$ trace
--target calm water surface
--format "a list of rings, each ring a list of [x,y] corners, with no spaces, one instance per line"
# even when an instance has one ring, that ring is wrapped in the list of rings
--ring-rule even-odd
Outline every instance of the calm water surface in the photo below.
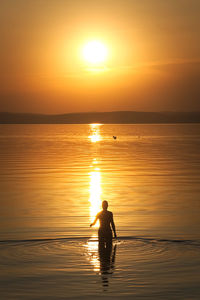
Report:
[[[118,299],[128,298],[133,299],[200,299],[200,220],[199,216],[200,198],[200,125],[102,125],[0,125],[0,206],[0,266],[2,270],[0,277],[0,292],[4,299],[56,299],[89,298],[93,299],[114,297]],[[119,238],[110,253],[99,253],[96,237],[97,228],[90,229],[89,224],[99,210],[103,199],[109,200],[109,207],[113,212]],[[118,136],[115,141],[113,135]]]

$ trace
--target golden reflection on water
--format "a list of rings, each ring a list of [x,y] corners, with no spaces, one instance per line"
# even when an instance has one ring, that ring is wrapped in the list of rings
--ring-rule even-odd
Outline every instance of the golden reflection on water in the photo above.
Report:
[[[100,129],[101,124],[90,124],[91,134],[90,136],[89,134],[89,140],[90,138],[91,142],[95,143],[100,141],[101,140]]]
[[[105,291],[109,284],[109,276],[113,273],[114,267],[115,258],[116,250],[116,244],[113,249],[112,245],[109,247],[103,247],[99,245],[97,236],[93,235],[84,246],[85,246],[86,250],[86,255],[95,272],[98,272],[102,279],[102,285]],[[90,196],[89,200],[90,204],[90,221],[93,222],[97,213],[101,210],[101,195],[102,191],[101,186],[101,171],[99,165],[98,157],[99,145],[97,142],[101,141],[100,126],[102,124],[90,124],[90,130],[91,134],[88,137],[94,145],[94,149],[92,162],[90,166],[91,170],[89,174],[90,178]],[[99,224],[98,221],[94,227],[98,227]]]
[[[90,173],[90,200],[89,198],[90,204],[90,220],[92,223],[96,215],[100,210],[101,206],[101,177],[100,170],[97,168],[95,168],[95,170],[91,172]],[[95,227],[98,227],[98,224],[96,223]]]
[[[89,201],[90,203],[90,221],[93,222],[96,215],[100,210],[101,208],[101,174],[100,169],[98,165],[98,161],[97,157],[94,157],[92,162],[91,169],[90,174],[89,172],[90,180],[90,191],[89,189],[90,195]],[[101,140],[100,129],[101,124],[90,124],[90,129],[91,135],[88,136],[92,143],[100,142],[99,141]],[[94,156],[97,156],[97,151],[96,144],[94,151]],[[97,222],[94,227],[98,227],[99,223]]]
[[[97,238],[94,234],[90,240],[89,240],[85,246],[85,247],[87,250],[87,256],[90,263],[93,267],[93,269],[95,272],[99,272],[100,270],[100,264],[98,252],[98,241],[96,240]]]
[[[100,169],[98,165],[98,158],[94,157],[92,163],[91,168],[91,172],[89,173],[90,177],[90,196],[89,200],[90,204],[90,221],[93,222],[96,215],[100,210],[101,208],[101,174]],[[100,124],[90,124],[91,135],[89,137],[92,143],[95,143],[101,140],[100,129]],[[97,155],[96,151],[96,147],[94,153],[95,156]],[[97,222],[94,227],[98,227],[98,222]]]
[[[109,280],[112,275],[114,271],[115,265],[115,261],[117,245],[112,246],[107,248],[100,246],[95,235],[93,235],[87,242],[84,246],[86,250],[85,254],[86,254],[87,259],[92,266],[93,267],[93,271],[98,273],[101,277],[102,281],[102,286],[105,292],[109,286]]]

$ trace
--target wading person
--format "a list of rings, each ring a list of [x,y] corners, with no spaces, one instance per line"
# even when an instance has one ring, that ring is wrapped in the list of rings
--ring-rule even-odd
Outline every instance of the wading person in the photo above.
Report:
[[[108,202],[103,200],[102,205],[103,210],[97,214],[95,219],[93,223],[91,224],[90,225],[91,228],[97,221],[99,218],[100,226],[98,232],[99,245],[104,245],[107,247],[111,245],[112,245],[112,236],[113,238],[112,231],[113,231],[115,239],[116,238],[117,238],[114,221],[113,218],[113,213],[107,210],[108,206]],[[112,226],[112,230],[111,228]]]

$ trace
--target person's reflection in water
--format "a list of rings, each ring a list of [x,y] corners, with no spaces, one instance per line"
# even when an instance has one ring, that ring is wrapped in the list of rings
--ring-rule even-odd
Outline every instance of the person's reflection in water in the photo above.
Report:
[[[109,284],[109,275],[113,274],[115,261],[116,249],[117,245],[115,245],[113,251],[112,250],[112,244],[108,247],[106,247],[102,244],[99,243],[99,253],[100,265],[100,269],[102,280],[102,284],[105,292]]]
[[[97,214],[97,215],[94,221],[90,226],[91,228],[96,223],[99,218],[100,226],[98,232],[99,245],[99,249],[100,267],[102,278],[102,282],[104,287],[108,286],[108,274],[112,274],[114,266],[115,257],[116,251],[116,244],[115,246],[112,255],[112,237],[113,239],[112,230],[115,238],[117,238],[115,226],[112,212],[111,212],[107,210],[108,206],[108,202],[103,200],[102,205],[103,210]]]

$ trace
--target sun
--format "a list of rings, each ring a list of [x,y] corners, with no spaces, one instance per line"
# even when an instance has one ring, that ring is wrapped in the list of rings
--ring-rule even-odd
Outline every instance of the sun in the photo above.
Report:
[[[94,41],[89,41],[88,43],[84,45],[83,50],[83,57],[85,61],[93,65],[98,65],[103,63],[106,61],[108,54],[108,50],[106,46],[101,42],[96,40],[92,40]]]

